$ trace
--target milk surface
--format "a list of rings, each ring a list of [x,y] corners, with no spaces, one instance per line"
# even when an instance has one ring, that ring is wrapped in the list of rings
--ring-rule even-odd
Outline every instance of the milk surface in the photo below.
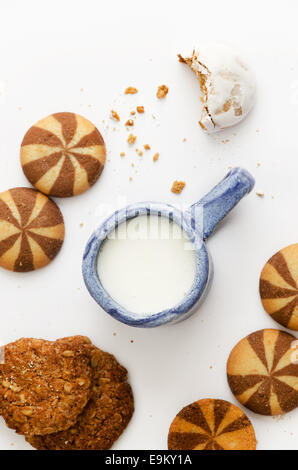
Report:
[[[119,225],[117,229],[112,232],[102,246],[98,256],[98,272],[100,280],[104,288],[114,300],[129,311],[140,315],[157,313],[178,304],[190,290],[194,282],[196,271],[196,256],[191,242],[183,230],[176,224],[163,217],[152,216],[139,216]]]

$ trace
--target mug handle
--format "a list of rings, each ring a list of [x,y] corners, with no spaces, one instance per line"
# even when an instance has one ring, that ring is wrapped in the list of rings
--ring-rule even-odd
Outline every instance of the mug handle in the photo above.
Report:
[[[250,193],[254,186],[255,181],[251,174],[246,170],[236,166],[235,168],[231,169],[224,179],[219,183],[206,195],[198,202],[194,204],[190,207],[191,223],[193,228],[199,228],[201,231],[203,227],[202,237],[204,241],[209,237],[217,225],[238,203],[246,194]]]

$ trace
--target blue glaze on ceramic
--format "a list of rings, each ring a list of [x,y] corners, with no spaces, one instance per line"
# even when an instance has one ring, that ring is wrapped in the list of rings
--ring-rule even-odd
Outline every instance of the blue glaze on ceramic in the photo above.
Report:
[[[176,323],[190,317],[199,307],[203,302],[209,290],[213,276],[213,270],[212,261],[204,242],[213,231],[215,227],[232,209],[243,197],[251,191],[254,185],[254,179],[246,170],[239,168],[233,168],[222,181],[197,203],[193,205],[184,213],[168,204],[149,202],[145,202],[131,205],[116,212],[97,228],[89,240],[86,246],[83,258],[83,275],[85,283],[89,292],[96,302],[109,314],[116,319],[128,325],[138,327],[156,327],[168,323]],[[155,314],[135,314],[127,310],[112,299],[103,287],[99,279],[97,269],[97,260],[99,251],[106,238],[121,223],[141,215],[157,215],[168,218],[179,225],[184,230],[194,247],[196,255],[196,276],[191,290],[179,304],[174,307]]]

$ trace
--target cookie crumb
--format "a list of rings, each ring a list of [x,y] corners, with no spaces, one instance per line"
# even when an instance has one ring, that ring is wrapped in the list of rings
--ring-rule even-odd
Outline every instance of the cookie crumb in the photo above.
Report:
[[[140,150],[138,153],[139,156],[143,156],[143,152]]]
[[[130,113],[130,115],[134,116],[136,113],[133,109]]]
[[[159,152],[155,153],[155,155],[153,157],[153,161],[156,162],[159,158]]]
[[[120,157],[124,157],[125,156],[125,152],[121,152],[120,155]]]
[[[130,86],[128,87],[127,87],[124,93],[127,94],[134,94],[138,93],[138,89],[134,87]]]
[[[137,106],[137,108],[136,108],[138,113],[143,114],[145,110],[144,111],[144,106]]]
[[[134,340],[130,340],[130,343],[134,343]]]
[[[118,114],[115,110],[111,110],[111,118],[117,121],[120,121],[120,118]]]
[[[125,124],[127,126],[134,126],[134,121],[132,119],[128,119]]]
[[[134,144],[136,140],[136,136],[132,134],[131,133],[128,137],[127,142],[130,144]]]
[[[173,184],[171,190],[174,194],[180,194],[183,190],[186,184],[186,183],[182,181],[177,181],[176,179]]]
[[[158,99],[162,99],[165,98],[168,93],[169,90],[167,86],[165,85],[161,85],[160,87],[159,85],[156,95]]]
[[[145,150],[150,150],[151,148],[149,144],[144,144],[144,146],[143,146]]]
[[[256,192],[256,195],[261,198],[263,198],[264,197],[264,193],[262,192]]]

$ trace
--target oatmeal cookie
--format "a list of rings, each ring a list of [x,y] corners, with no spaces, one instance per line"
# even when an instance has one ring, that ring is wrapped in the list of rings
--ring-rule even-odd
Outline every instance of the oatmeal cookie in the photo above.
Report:
[[[79,416],[76,424],[66,431],[56,433],[43,436],[28,436],[27,440],[31,445],[40,450],[101,450],[110,449],[114,442],[122,433],[128,424],[130,420],[134,410],[133,394],[130,386],[127,382],[127,372],[125,368],[120,365],[112,355],[93,347],[91,357],[91,363],[93,371],[92,388],[92,395],[87,405]]]
[[[42,435],[64,430],[72,426],[90,398],[91,390],[91,380],[90,339],[80,336],[75,336],[54,341],[47,341],[42,339],[24,338],[18,340],[5,346],[3,362],[0,366],[0,409],[7,425],[18,433],[26,435],[37,434]]]

